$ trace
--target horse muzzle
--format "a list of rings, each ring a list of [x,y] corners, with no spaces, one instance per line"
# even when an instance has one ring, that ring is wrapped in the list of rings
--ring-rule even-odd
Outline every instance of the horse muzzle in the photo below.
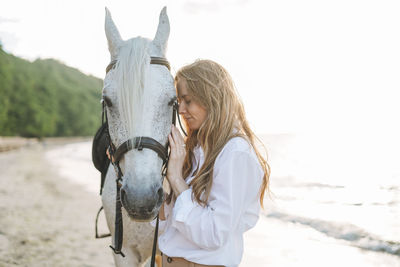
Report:
[[[154,186],[145,191],[140,186],[140,191],[134,188],[130,188],[127,186],[122,186],[120,193],[121,193],[121,201],[122,205],[125,209],[131,218],[136,221],[149,221],[155,218],[159,211],[161,205],[163,201],[163,190],[162,185],[158,186]]]

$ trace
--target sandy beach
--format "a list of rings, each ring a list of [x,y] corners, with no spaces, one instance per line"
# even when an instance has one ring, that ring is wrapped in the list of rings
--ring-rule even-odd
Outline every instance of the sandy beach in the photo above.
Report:
[[[109,247],[109,238],[95,240],[94,235],[94,223],[97,210],[100,206],[100,197],[89,193],[76,184],[72,183],[58,175],[56,170],[47,162],[44,156],[46,149],[55,145],[56,142],[48,142],[46,147],[39,143],[6,152],[0,153],[0,266],[113,266],[113,261]]]
[[[42,142],[23,143],[19,148],[0,153],[0,267],[11,266],[90,266],[109,267],[114,266],[112,253],[109,248],[110,238],[102,239],[94,239],[95,216],[101,204],[99,193],[99,174],[94,168],[90,160],[91,143],[89,139],[47,139]],[[349,196],[354,199],[359,191],[350,191],[348,196],[342,187],[323,186],[312,183],[304,186],[289,178],[274,176],[273,183],[276,197],[266,202],[266,210],[262,212],[256,226],[244,235],[244,254],[240,267],[266,266],[273,267],[323,266],[328,267],[344,266],[385,267],[400,267],[397,225],[397,187],[382,187],[384,192],[381,206],[364,204],[364,206],[348,204]],[[321,204],[326,195],[331,199],[339,199],[345,203]],[[99,232],[104,233],[108,231],[102,214]],[[275,173],[279,174],[279,162],[274,162]],[[368,221],[385,227],[370,227]],[[316,198],[317,202],[303,199],[308,196]],[[379,220],[371,221],[376,214],[380,214]],[[278,147],[285,146],[274,140]],[[384,207],[390,207],[386,215]],[[393,190],[393,198],[387,199],[390,195]],[[386,199],[394,204],[385,204]],[[365,223],[354,226],[360,221]],[[344,217],[352,219],[347,221]]]

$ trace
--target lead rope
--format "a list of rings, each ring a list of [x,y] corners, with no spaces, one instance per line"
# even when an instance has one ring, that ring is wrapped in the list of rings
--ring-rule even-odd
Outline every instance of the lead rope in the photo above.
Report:
[[[114,243],[114,247],[113,248],[110,244],[110,248],[114,251],[115,254],[121,254],[121,256],[125,257],[124,253],[121,251],[122,247],[123,239],[123,226],[122,211],[122,207],[120,195],[120,189],[122,186],[121,182],[122,180],[122,172],[120,168],[119,164],[114,165],[114,162],[113,164],[115,168],[116,166],[118,173],[118,177],[116,180],[116,204],[115,225]],[[113,154],[112,152],[111,156],[111,158]]]
[[[152,253],[151,262],[150,266],[153,267],[155,266],[155,260],[156,252],[158,237],[159,220],[159,215],[158,213],[156,220],[156,226],[154,234],[153,243]]]

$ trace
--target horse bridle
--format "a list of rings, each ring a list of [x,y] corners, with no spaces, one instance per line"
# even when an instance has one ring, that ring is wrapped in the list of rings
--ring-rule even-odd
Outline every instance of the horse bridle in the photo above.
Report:
[[[108,122],[106,105],[106,101],[102,100],[102,123],[107,125],[106,130],[106,134],[109,144],[109,149],[110,157],[113,158],[112,163],[115,169],[118,176],[118,182],[121,182],[123,175],[119,163],[122,158],[124,154],[131,150],[136,149],[141,151],[145,148],[153,150],[163,161],[162,173],[164,178],[166,173],[166,169],[169,157],[168,152],[168,143],[164,146],[154,139],[150,137],[144,137],[142,136],[129,139],[124,142],[116,148],[112,142],[111,138],[109,134]],[[176,98],[174,98],[167,104],[173,107],[172,122],[175,126],[177,116],[179,123],[182,132],[186,135],[181,123],[179,115],[179,107],[178,102]],[[159,57],[151,57],[150,64],[162,65],[168,68],[170,72],[170,65],[167,59]],[[106,69],[106,74],[112,69],[116,67],[117,60],[112,60]]]
[[[114,247],[110,246],[115,254],[120,254],[124,257],[126,256],[121,252],[122,246],[123,233],[122,214],[121,210],[122,206],[120,196],[120,190],[122,186],[122,180],[123,174],[121,169],[119,163],[123,156],[129,151],[135,149],[142,151],[144,148],[153,150],[163,160],[162,171],[162,180],[166,175],[169,156],[168,150],[169,142],[164,146],[154,139],[150,137],[143,136],[131,138],[124,142],[116,148],[111,139],[109,132],[109,128],[107,115],[106,102],[102,98],[102,123],[107,125],[106,128],[106,138],[108,139],[111,162],[117,175],[116,184],[117,191],[116,202],[115,232],[114,237]],[[172,122],[175,126],[177,117],[182,131],[186,136],[186,133],[183,128],[179,116],[179,108],[177,99],[175,97],[167,104],[173,108],[172,117]],[[167,59],[159,57],[151,57],[150,64],[164,65],[170,72],[170,65]],[[157,215],[156,227],[154,236],[151,266],[154,266],[156,246],[158,233],[159,216]],[[106,74],[116,66],[117,60],[113,60],[106,68]]]

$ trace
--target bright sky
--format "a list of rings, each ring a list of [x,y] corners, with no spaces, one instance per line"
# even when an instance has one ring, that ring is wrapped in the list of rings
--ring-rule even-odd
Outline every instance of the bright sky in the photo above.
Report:
[[[41,58],[55,58],[86,73],[102,78],[109,58],[104,31],[105,5],[109,8],[123,38],[128,39],[137,35],[153,38],[157,27],[159,14],[163,6],[167,6],[171,29],[167,56],[173,67],[173,73],[182,66],[199,58],[212,59],[222,64],[232,75],[244,102],[248,117],[256,132],[343,132],[400,133],[399,121],[400,59],[400,1],[381,0],[337,0],[333,1],[311,0],[284,0],[274,1],[240,0],[154,0],[150,1],[64,0],[0,0],[0,39],[6,51],[30,60]]]

